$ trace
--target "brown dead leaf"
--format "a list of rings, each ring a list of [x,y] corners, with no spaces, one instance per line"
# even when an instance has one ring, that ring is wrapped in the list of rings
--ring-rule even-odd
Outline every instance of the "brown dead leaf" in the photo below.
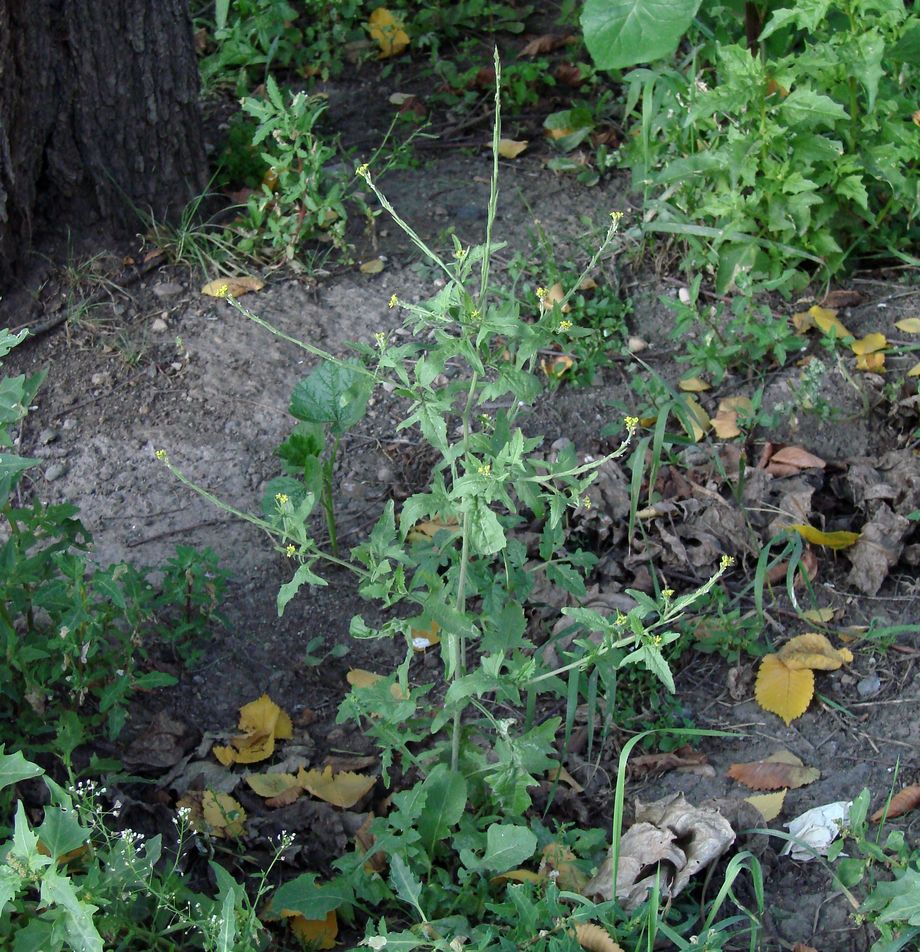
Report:
[[[774,452],[770,458],[770,463],[780,463],[792,466],[798,470],[815,468],[820,469],[825,468],[826,464],[824,460],[800,447],[794,446],[786,446]]]
[[[819,951],[815,948],[802,942],[798,942],[793,945],[792,952],[817,952]]]
[[[760,761],[732,764],[727,772],[728,776],[753,790],[778,790],[784,788],[795,789],[809,784],[820,778],[821,774],[818,769],[805,766],[801,760],[789,751],[781,750]]]
[[[695,393],[704,392],[711,389],[711,384],[696,376],[681,379],[678,385],[680,390],[686,392]]]
[[[347,771],[360,771],[377,765],[378,758],[373,755],[328,755],[323,762],[323,766],[330,766],[334,772]]]
[[[560,354],[551,358],[546,358],[541,361],[541,368],[546,376],[557,380],[562,378],[569,369],[574,365],[574,360],[570,355]]]
[[[445,520],[437,518],[430,520],[422,521],[414,525],[407,533],[407,540],[413,542],[430,541],[441,531],[456,533],[459,529],[459,522],[453,518]]]
[[[552,52],[568,44],[574,38],[569,34],[562,35],[545,34],[532,38],[518,53],[518,57],[533,57]]]
[[[578,66],[570,63],[559,63],[553,72],[553,76],[559,84],[572,88],[576,88],[584,83],[585,77]]]
[[[556,881],[560,888],[567,891],[581,892],[589,879],[578,867],[576,854],[565,845],[557,842],[550,842],[543,848],[540,872],[545,878],[547,873],[556,873]]]
[[[680,768],[703,765],[708,763],[707,755],[693,750],[690,745],[686,744],[674,751],[643,755],[631,758],[629,762],[630,773],[638,777],[650,775],[655,775]]]
[[[356,844],[365,855],[364,868],[367,873],[382,873],[386,869],[388,861],[386,854],[382,851],[374,851],[375,837],[369,830],[375,818],[374,812],[369,812],[364,821],[355,834]]]
[[[813,550],[808,546],[801,557],[795,578],[795,584],[798,588],[803,582],[803,571],[809,582],[813,582],[818,574],[818,562]],[[779,584],[785,580],[788,570],[788,562],[782,561],[767,572],[767,580],[770,585]]]
[[[337,916],[335,909],[328,912],[324,919],[307,919],[299,913],[293,913],[289,910],[281,910],[281,916],[285,918],[291,930],[306,948],[324,950],[335,949],[338,932]]]
[[[331,767],[327,767],[321,772],[316,769],[306,771],[302,769],[298,772],[297,779],[301,786],[313,796],[324,801],[346,809],[350,808],[360,801],[375,785],[377,779],[350,772],[342,772],[334,775]]]
[[[821,302],[822,306],[826,308],[839,309],[857,306],[864,300],[864,296],[860,291],[851,289],[835,289],[827,293]]]
[[[126,764],[164,769],[177,764],[196,743],[197,732],[182,721],[164,712],[156,714],[145,729],[130,745],[122,757]]]
[[[600,926],[593,923],[579,923],[574,926],[574,934],[577,942],[587,952],[623,952],[622,947],[612,939],[608,932]]]
[[[297,784],[276,796],[268,798],[264,801],[266,807],[270,809],[280,809],[291,805],[304,793],[303,789]]]
[[[565,784],[576,793],[583,793],[584,789],[566,769],[565,767],[560,765],[549,770],[547,776],[550,782],[560,782]]]
[[[899,817],[915,809],[920,807],[920,783],[905,787],[893,796],[887,806],[887,810],[883,807],[876,811],[871,817],[871,822],[879,822],[884,818],[890,819]]]

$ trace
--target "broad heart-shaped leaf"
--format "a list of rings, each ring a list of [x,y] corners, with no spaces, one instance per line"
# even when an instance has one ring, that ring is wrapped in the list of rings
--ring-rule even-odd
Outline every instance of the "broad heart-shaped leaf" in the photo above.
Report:
[[[44,773],[43,769],[37,765],[26,760],[20,750],[10,755],[4,752],[5,745],[0,745],[0,790],[22,780],[34,778]]]
[[[674,51],[680,39],[690,26],[702,0],[587,0],[581,18],[586,45],[597,67],[603,69],[617,69],[666,57]]]
[[[46,807],[43,822],[36,832],[43,846],[47,848],[51,856],[56,859],[82,846],[89,837],[89,832],[81,827],[74,810],[63,810],[58,807]]]
[[[423,786],[427,793],[425,808],[419,816],[417,828],[421,838],[420,842],[430,858],[433,854],[436,846],[459,821],[465,810],[467,801],[467,785],[464,776],[458,772],[450,770],[446,765],[438,764],[424,781]]]
[[[345,877],[339,877],[327,883],[319,884],[315,873],[305,873],[279,887],[271,896],[272,911],[280,914],[281,910],[287,910],[302,915],[308,919],[324,919],[329,912],[354,902],[354,892]]]
[[[372,379],[357,368],[353,369],[342,364],[326,361],[295,386],[291,399],[290,412],[294,417],[305,422],[329,425],[333,433],[341,435],[364,415],[366,405],[372,389]]]
[[[537,848],[537,837],[529,828],[515,825],[494,823],[488,828],[485,853],[479,864],[480,868],[493,873],[500,873],[517,866],[531,857]]]
[[[757,677],[755,689],[755,699],[762,708],[778,715],[784,720],[787,726],[806,711],[814,692],[814,672],[810,669],[791,670],[776,654],[769,654],[762,659]]]

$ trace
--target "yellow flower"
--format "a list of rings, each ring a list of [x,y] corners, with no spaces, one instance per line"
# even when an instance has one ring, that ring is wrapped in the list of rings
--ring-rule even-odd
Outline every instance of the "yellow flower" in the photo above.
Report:
[[[396,294],[394,293],[389,300],[388,305],[390,309],[397,307],[399,302]]]
[[[479,309],[475,308],[470,312],[470,319],[473,321],[479,321],[481,318],[481,313]]]
[[[732,557],[727,555],[723,555],[720,561],[720,569],[724,571],[731,567],[735,563],[735,559]]]
[[[487,463],[485,464],[479,464],[477,471],[479,476],[487,477],[491,475],[491,465]]]
[[[620,222],[623,217],[624,213],[621,211],[611,211],[610,216],[614,228],[618,227]]]
[[[630,434],[634,433],[638,427],[639,421],[637,417],[629,416],[624,417],[624,423],[627,429]]]
[[[386,341],[386,334],[383,332],[376,332],[374,335],[375,341],[379,349],[383,349],[385,345]]]
[[[589,496],[585,495],[582,500],[582,505],[585,510],[589,510],[592,508],[592,504],[591,500]]]
[[[295,545],[289,543],[285,548],[285,553],[288,558],[293,557],[297,550]]]
[[[155,457],[158,461],[163,462],[168,462],[168,457],[167,452],[163,449],[159,449],[155,451]]]
[[[217,288],[216,296],[222,298],[226,298],[229,294],[229,285],[224,284]]]
[[[541,302],[543,303],[548,294],[548,290],[542,287],[538,287],[536,290],[536,295]]]
[[[562,320],[559,324],[557,330],[561,332],[567,331],[573,327],[573,323],[568,320]]]
[[[667,601],[673,598],[674,594],[675,594],[674,590],[670,589],[664,589],[661,594],[663,599]]]
[[[370,182],[370,178],[369,167],[367,164],[361,164],[356,170],[356,175],[362,177],[368,182]]]
[[[461,248],[455,249],[454,255],[457,260],[461,261],[465,258],[468,253],[468,249]]]
[[[281,493],[277,493],[274,498],[279,507],[283,506],[287,504],[289,500],[288,494]]]

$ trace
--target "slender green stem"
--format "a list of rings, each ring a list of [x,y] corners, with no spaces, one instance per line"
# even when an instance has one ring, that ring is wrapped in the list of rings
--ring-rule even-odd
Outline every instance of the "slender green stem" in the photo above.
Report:
[[[334,556],[338,556],[337,532],[335,520],[332,479],[341,437],[336,435],[329,458],[323,465],[323,478],[322,501],[332,552]]]

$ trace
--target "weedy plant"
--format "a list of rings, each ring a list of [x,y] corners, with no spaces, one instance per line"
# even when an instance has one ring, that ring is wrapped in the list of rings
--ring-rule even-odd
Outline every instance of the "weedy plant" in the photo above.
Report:
[[[0,645],[0,741],[19,747],[27,742],[31,751],[54,749],[67,755],[99,725],[114,739],[124,724],[131,692],[175,683],[172,676],[153,668],[153,658],[160,645],[167,643],[178,656],[190,662],[200,653],[205,631],[217,616],[225,579],[213,554],[182,547],[167,565],[162,587],[153,587],[145,573],[126,563],[90,571],[87,559],[93,540],[78,518],[78,508],[69,504],[46,506],[39,501],[19,502],[18,483],[24,472],[41,461],[3,452],[0,456],[0,519],[4,530],[0,544]],[[43,378],[41,374],[0,378],[0,447],[12,448],[11,427],[25,416]],[[0,333],[0,359],[25,338],[25,331],[15,336],[3,329]]]
[[[48,799],[41,824],[34,827],[21,800],[17,804],[12,828],[0,846],[0,945],[6,948],[95,952],[115,948],[130,952],[153,950],[196,949],[211,952],[255,952],[268,946],[268,933],[255,912],[267,891],[271,871],[290,841],[283,838],[270,863],[257,874],[252,901],[244,888],[218,863],[209,864],[218,890],[213,897],[189,889],[181,864],[194,836],[181,810],[176,821],[177,844],[166,852],[161,834],[147,839],[129,829],[119,829],[118,806],[107,810],[103,803],[105,789],[88,780],[66,788],[44,775]],[[0,790],[43,775],[43,769],[20,754],[6,754],[0,744]]]
[[[386,919],[368,921],[365,944],[372,948],[491,949],[575,949],[572,932],[596,919],[609,928],[620,918],[615,902],[596,905],[576,892],[601,842],[597,833],[556,830],[523,822],[539,777],[557,767],[583,698],[594,717],[602,702],[613,712],[620,669],[644,669],[673,693],[673,679],[663,651],[678,638],[677,628],[693,604],[711,591],[731,560],[700,588],[679,596],[667,590],[656,599],[634,590],[635,608],[611,617],[580,608],[565,609],[569,626],[557,635],[529,629],[524,609],[539,574],[577,598],[586,596],[585,577],[597,558],[571,544],[567,523],[570,510],[587,505],[585,492],[602,464],[625,453],[637,421],[626,419],[624,441],[604,458],[582,462],[570,447],[553,456],[538,452],[542,439],[525,435],[517,417],[542,389],[538,368],[541,352],[559,339],[563,310],[576,292],[580,279],[558,300],[536,295],[531,320],[523,318],[519,302],[497,292],[491,269],[498,190],[499,123],[495,123],[492,182],[484,244],[467,248],[455,239],[452,261],[440,256],[398,215],[365,165],[357,170],[387,212],[445,278],[442,289],[422,303],[389,302],[402,309],[413,338],[397,345],[380,331],[373,345],[354,345],[364,363],[344,362],[305,342],[293,342],[325,362],[313,383],[346,373],[333,403],[355,415],[348,389],[388,382],[409,407],[397,429],[415,428],[439,456],[428,488],[406,499],[397,517],[394,502],[387,503],[367,540],[351,549],[349,560],[323,550],[312,536],[309,518],[318,498],[314,483],[275,496],[269,516],[238,515],[268,531],[297,568],[278,594],[279,614],[303,585],[324,585],[320,566],[326,561],[354,571],[361,595],[393,613],[378,629],[356,615],[349,630],[355,639],[392,638],[405,643],[406,656],[393,675],[353,688],[340,707],[338,721],[356,721],[379,745],[384,783],[396,786],[389,814],[371,823],[372,848],[357,848],[337,861],[338,875],[322,885],[312,872],[287,883],[274,894],[271,904],[319,920],[332,910],[380,909],[403,924],[394,932]],[[435,683],[410,684],[410,669],[418,647],[440,641],[444,675]],[[605,238],[585,269],[590,272],[614,245],[620,216],[615,213]],[[539,526],[539,542],[533,556],[514,531],[526,521]],[[237,311],[288,340],[292,340],[232,299]],[[613,823],[616,843],[621,818],[625,762],[618,788],[620,814]],[[483,404],[504,399],[510,406],[487,414]],[[511,884],[495,899],[495,876]],[[182,481],[191,485],[160,450],[159,456]]]
[[[744,43],[730,43],[725,34],[742,30],[738,21],[710,18],[693,36],[693,46],[676,68],[668,65],[637,69],[627,74],[626,116],[636,115],[633,135],[627,137],[622,160],[632,171],[634,186],[646,196],[650,231],[681,236],[687,244],[689,266],[714,268],[718,290],[724,291],[745,275],[773,288],[790,289],[807,282],[806,270],[834,274],[853,256],[909,253],[917,244],[918,193],[916,188],[917,138],[912,122],[920,79],[915,58],[919,21],[909,6],[822,0],[816,4],[748,5],[767,24]],[[586,42],[600,68],[621,68],[671,55],[700,4],[675,4],[666,12],[645,2],[638,4],[660,29],[648,29],[646,17],[605,17],[603,1],[588,3],[583,19]]]

